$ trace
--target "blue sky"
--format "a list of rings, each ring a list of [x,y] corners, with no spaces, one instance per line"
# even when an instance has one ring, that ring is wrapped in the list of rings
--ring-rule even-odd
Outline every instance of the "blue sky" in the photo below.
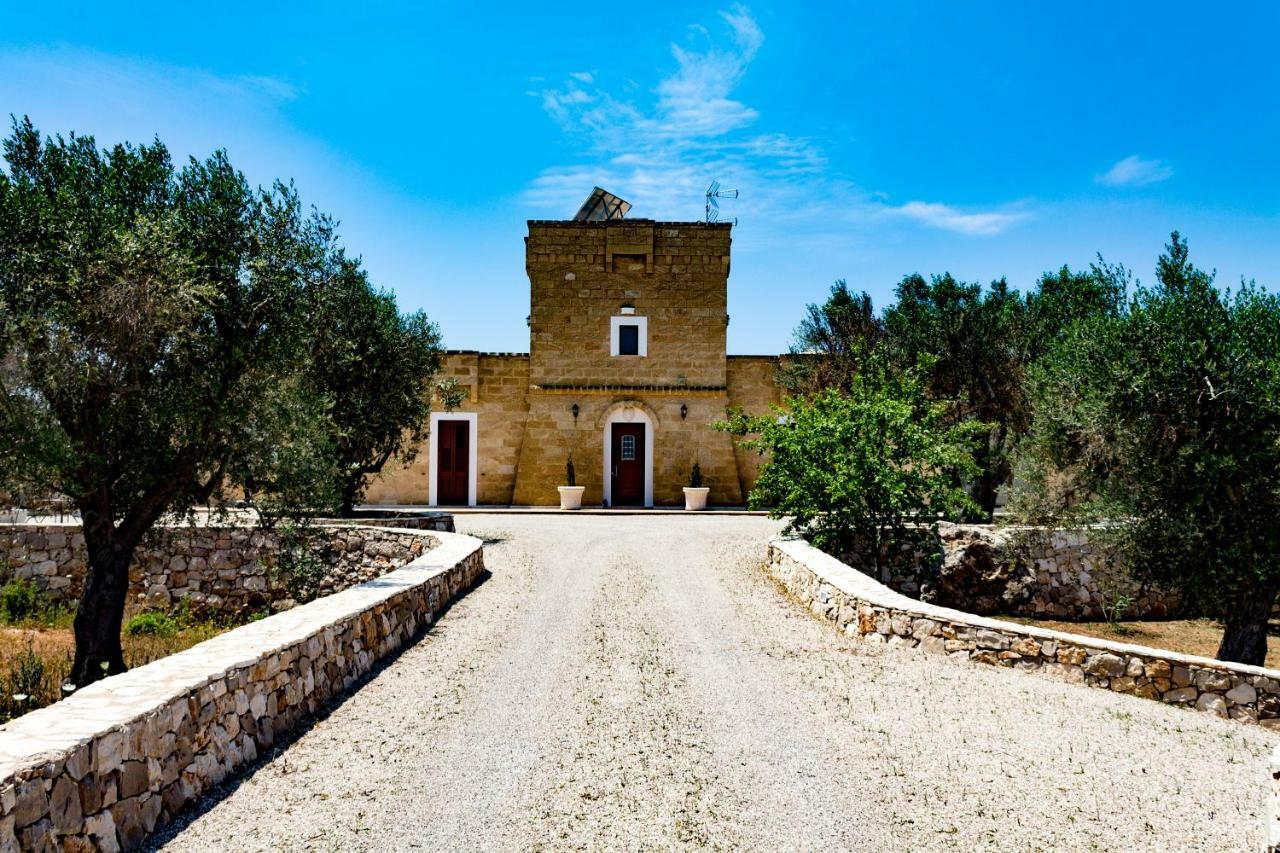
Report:
[[[783,351],[806,302],[821,301],[837,277],[885,302],[903,274],[943,272],[974,281],[1006,276],[1020,289],[1059,264],[1087,265],[1098,251],[1147,278],[1171,229],[1188,236],[1194,258],[1229,286],[1245,276],[1273,289],[1280,281],[1280,63],[1280,5],[1237,3],[1211,14],[1209,4],[874,3],[426,4],[227,4],[61,6],[56,14],[30,2],[5,8],[0,36],[0,112],[30,115],[41,130],[95,134],[100,143],[161,137],[180,157],[223,147],[254,182],[293,178],[305,200],[341,218],[344,240],[404,308],[426,308],[451,347],[527,351],[528,290],[523,268],[524,220],[569,217],[595,183],[634,202],[633,216],[697,220],[711,178],[743,192],[725,211],[738,219],[730,284],[730,352]]]

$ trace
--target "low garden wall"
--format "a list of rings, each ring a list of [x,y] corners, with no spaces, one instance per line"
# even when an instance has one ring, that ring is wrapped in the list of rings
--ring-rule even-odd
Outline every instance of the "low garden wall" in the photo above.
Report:
[[[453,533],[409,534],[440,544],[380,578],[224,633],[188,650],[88,686],[63,701],[29,713],[0,728],[0,849],[130,849],[208,790],[273,746],[275,739],[368,673],[379,659],[403,647],[435,621],[447,604],[470,588],[484,569],[481,541]],[[402,530],[356,528],[354,533],[404,535]]]
[[[1125,619],[1169,618],[1180,612],[1178,595],[1139,583],[1109,551],[1096,542],[1089,529],[1056,529],[1020,526],[938,524],[932,527],[918,529],[887,547],[878,572],[865,547],[844,555],[842,560],[899,592],[924,601],[983,615],[1003,614],[1072,621],[1100,620],[1123,599]]]
[[[1097,688],[1158,700],[1280,730],[1280,671],[1235,664],[987,618],[909,598],[798,539],[774,539],[769,546],[768,568],[771,574],[816,615],[833,622],[843,633],[875,643],[911,647],[992,665],[1039,672]]]
[[[158,528],[142,543],[130,568],[130,598],[133,603],[164,608],[184,598],[200,612],[237,616],[256,609],[281,605],[292,597],[286,583],[275,571],[279,543],[275,534],[250,527],[178,526]],[[83,534],[77,524],[0,524],[0,584],[17,577],[32,580],[47,601],[68,601],[78,598],[83,587],[87,561]],[[320,594],[327,594],[380,575],[422,553],[422,538],[415,536],[357,532],[350,522],[323,522],[324,540],[316,555],[328,565],[316,585]],[[447,514],[424,514],[373,521],[380,528],[453,531],[453,518]]]

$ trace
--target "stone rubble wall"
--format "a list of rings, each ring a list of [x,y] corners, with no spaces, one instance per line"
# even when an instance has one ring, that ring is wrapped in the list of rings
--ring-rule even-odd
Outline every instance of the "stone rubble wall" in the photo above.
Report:
[[[427,629],[453,600],[467,591],[484,570],[481,540],[453,533],[416,534],[423,539],[438,539],[440,544],[383,577],[217,636],[186,651],[86,687],[65,700],[29,713],[0,728],[0,850],[113,850],[137,848],[147,836],[215,786],[271,748],[276,739],[357,682],[383,657],[400,649]],[[376,532],[403,535],[403,531],[362,528],[358,532],[371,540]]]
[[[920,600],[983,615],[1003,614],[1069,621],[1102,620],[1122,596],[1129,598],[1124,619],[1169,619],[1181,613],[1178,595],[1140,583],[1089,531],[988,525],[962,525],[942,523],[886,547],[887,554],[877,574],[866,547],[842,556],[844,561],[901,593]]]
[[[1129,598],[1128,618],[1145,619],[1171,618],[1181,612],[1178,594],[1140,583],[1104,548],[1091,541],[1088,530],[1051,530],[1043,528],[1018,527],[1007,531],[1018,561],[1028,571],[1027,598],[1010,611],[1016,615],[1082,621],[1104,618],[1104,608],[1114,607],[1119,595]]]
[[[278,608],[290,605],[289,593],[274,571],[279,544],[272,533],[247,527],[159,527],[141,545],[130,568],[130,606],[167,607],[184,598],[201,613],[236,616],[266,607]],[[87,563],[84,539],[79,524],[0,524],[0,585],[14,578],[31,579],[48,601],[70,601],[81,596]],[[327,545],[318,555],[330,565],[319,586],[322,596],[373,578],[418,556],[424,546],[422,536],[356,532],[350,523],[335,522],[324,525],[331,534]],[[445,513],[380,519],[371,522],[383,528],[453,531],[453,518]]]
[[[1070,682],[1180,705],[1280,731],[1280,671],[1224,662],[1157,649],[1097,639],[983,617],[910,599],[799,539],[773,539],[768,548],[768,571],[813,614],[832,622],[848,636],[893,646],[918,647],[924,651],[997,666],[1047,674]]]

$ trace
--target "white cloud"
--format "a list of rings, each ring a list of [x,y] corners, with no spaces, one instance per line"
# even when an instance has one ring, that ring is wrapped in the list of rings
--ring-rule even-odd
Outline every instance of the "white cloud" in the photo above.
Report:
[[[888,208],[889,211],[904,216],[935,228],[968,235],[989,236],[1000,233],[1009,227],[1028,218],[1028,213],[1016,211],[996,212],[964,212],[946,204],[912,201],[898,207]]]
[[[743,191],[740,199],[726,204],[722,213],[754,224],[753,245],[794,244],[800,231],[805,239],[846,239],[851,224],[873,224],[903,217],[966,235],[995,234],[1027,217],[1027,213],[1006,211],[960,211],[946,205],[914,201],[897,208],[832,169],[819,140],[776,130],[756,131],[760,112],[734,95],[766,40],[759,26],[745,6],[737,5],[720,13],[719,33],[695,23],[687,29],[685,43],[671,45],[672,69],[647,90],[627,79],[620,93],[610,92],[594,74],[573,73],[560,86],[536,91],[545,110],[581,148],[577,162],[548,167],[526,187],[521,201],[551,216],[569,216],[594,185],[604,186],[633,202],[633,215],[657,218],[701,219],[704,191],[712,178]]]
[[[1159,159],[1143,159],[1137,155],[1132,155],[1117,162],[1106,172],[1097,176],[1096,181],[1101,184],[1113,187],[1140,187],[1168,180],[1173,174],[1173,168]]]

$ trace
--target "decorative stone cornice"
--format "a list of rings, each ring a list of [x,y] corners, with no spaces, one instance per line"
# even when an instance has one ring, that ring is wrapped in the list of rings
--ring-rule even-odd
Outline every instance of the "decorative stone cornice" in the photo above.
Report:
[[[727,394],[727,386],[661,385],[636,385],[614,384],[595,385],[557,384],[535,384],[530,386],[531,391],[545,394],[568,395],[597,395],[636,394],[670,396],[721,396]]]

